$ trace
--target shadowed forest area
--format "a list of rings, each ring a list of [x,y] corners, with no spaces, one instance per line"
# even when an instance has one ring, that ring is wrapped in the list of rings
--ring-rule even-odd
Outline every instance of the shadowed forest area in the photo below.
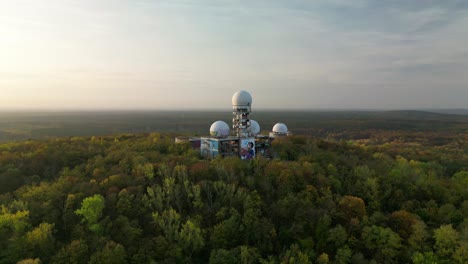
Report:
[[[230,113],[185,113],[181,112],[135,113],[94,113],[89,116],[82,113],[58,113],[54,115],[1,114],[0,173],[0,263],[321,263],[468,263],[468,116],[439,114],[415,111],[385,112],[255,112],[252,118],[263,124],[262,131],[267,132],[277,120],[284,120],[296,136],[274,140],[274,159],[267,160],[260,157],[247,162],[234,158],[205,160],[188,145],[172,143],[175,135],[207,135],[210,122],[220,119],[229,121]]]

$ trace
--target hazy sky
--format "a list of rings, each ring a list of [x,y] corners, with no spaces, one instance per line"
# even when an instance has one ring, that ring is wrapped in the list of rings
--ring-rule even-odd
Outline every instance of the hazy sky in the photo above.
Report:
[[[48,0],[0,0],[0,108],[40,109],[113,108],[135,109],[162,108],[218,108],[230,110],[231,95],[240,88],[250,91],[253,97],[253,106],[260,108],[382,108],[390,109],[413,108],[468,108],[468,0],[387,0],[261,0]]]

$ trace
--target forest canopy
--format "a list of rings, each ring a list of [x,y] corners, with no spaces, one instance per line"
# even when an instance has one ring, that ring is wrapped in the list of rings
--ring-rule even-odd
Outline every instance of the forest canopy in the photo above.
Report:
[[[94,137],[71,137],[43,140],[0,143],[0,263],[299,263],[468,263],[468,151],[466,135],[456,136],[441,144],[426,144],[428,135],[412,134],[413,138],[390,132],[370,140],[325,140],[307,136],[296,136],[274,141],[274,158],[270,160],[259,157],[247,162],[234,158],[204,160],[189,145],[173,143],[172,135],[155,133]]]

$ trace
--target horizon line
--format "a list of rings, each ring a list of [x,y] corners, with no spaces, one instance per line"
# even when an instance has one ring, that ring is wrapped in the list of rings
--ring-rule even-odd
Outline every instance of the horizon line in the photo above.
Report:
[[[178,108],[180,109],[172,108],[0,108],[0,112],[71,112],[152,112],[159,111],[166,112],[171,111],[175,112],[190,111],[221,111],[231,112],[231,109],[221,108]],[[257,111],[328,111],[419,111],[442,110],[457,110],[468,111],[468,108],[433,108],[421,107],[419,108],[253,108],[252,112]]]

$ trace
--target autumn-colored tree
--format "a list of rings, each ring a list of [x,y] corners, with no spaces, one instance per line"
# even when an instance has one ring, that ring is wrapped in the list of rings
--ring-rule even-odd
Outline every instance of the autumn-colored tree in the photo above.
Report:
[[[340,210],[341,213],[344,219],[351,220],[352,218],[356,218],[360,220],[366,215],[366,209],[364,201],[361,198],[352,196],[343,196],[338,203]]]
[[[404,239],[408,239],[411,235],[413,232],[413,226],[417,221],[416,217],[410,213],[404,210],[400,210],[400,211],[393,212],[389,217],[389,223],[391,228],[400,235],[400,237]]]

